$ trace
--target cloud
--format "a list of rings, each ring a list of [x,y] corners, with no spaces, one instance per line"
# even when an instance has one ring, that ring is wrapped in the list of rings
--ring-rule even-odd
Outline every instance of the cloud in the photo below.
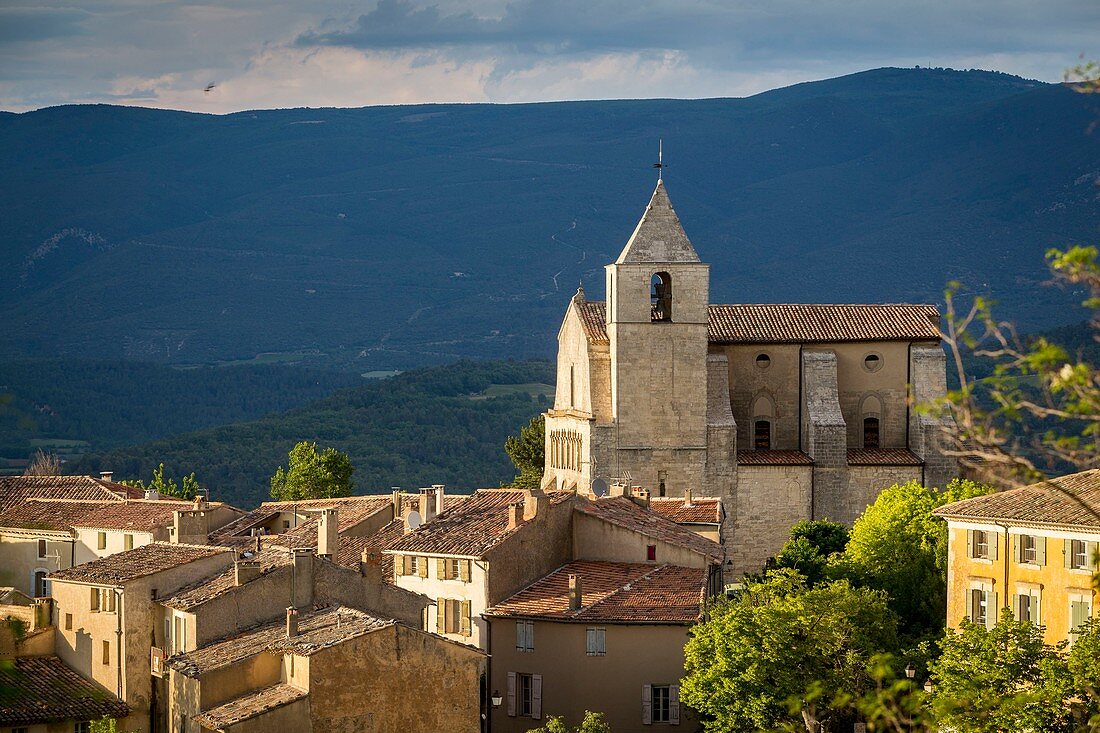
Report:
[[[82,24],[91,17],[86,11],[75,8],[0,7],[0,44],[24,43],[71,36],[83,32]]]

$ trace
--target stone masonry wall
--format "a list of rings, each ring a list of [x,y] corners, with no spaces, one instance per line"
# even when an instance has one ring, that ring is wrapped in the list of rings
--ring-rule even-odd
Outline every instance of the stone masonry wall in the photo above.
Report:
[[[790,527],[798,521],[810,518],[813,481],[812,466],[738,466],[736,502],[727,518],[730,541],[727,547],[727,558],[732,561],[732,575],[739,576],[746,572],[760,572],[768,557],[774,556],[787,540]]]
[[[954,430],[954,422],[949,416],[939,417],[924,414],[918,409],[911,409],[910,414],[910,450],[923,459],[925,465],[924,480],[926,485],[942,487],[959,474],[957,460],[944,452],[944,430]],[[946,395],[946,356],[940,344],[924,345],[914,344],[910,352],[910,372],[912,399],[915,406],[930,404]]]
[[[848,473],[849,479],[847,508],[844,515],[828,518],[850,526],[868,506],[874,502],[883,490],[897,484],[902,484],[911,481],[921,481],[921,466],[850,466]]]
[[[848,489],[846,428],[839,404],[837,384],[837,356],[832,350],[803,350],[803,397],[804,401],[803,450],[814,459],[814,474],[812,518],[831,517],[844,515],[847,503],[845,495]]]

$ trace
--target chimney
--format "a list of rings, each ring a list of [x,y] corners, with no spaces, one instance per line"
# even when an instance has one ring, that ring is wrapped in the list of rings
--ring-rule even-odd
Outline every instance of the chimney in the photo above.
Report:
[[[692,498],[692,493],[690,488],[685,488],[684,493],[684,507],[693,507]]]
[[[617,481],[610,485],[609,496],[616,497],[628,495],[627,486],[621,482]]]
[[[360,572],[362,577],[372,585],[377,585],[382,583],[381,557],[378,551],[368,549],[363,551],[360,566]]]
[[[292,638],[298,636],[298,622],[299,612],[293,607],[288,607],[286,610],[286,634],[287,638]]]
[[[523,506],[519,503],[513,503],[508,505],[508,520],[507,529],[510,530],[515,529],[523,520]]]
[[[309,607],[313,601],[313,548],[296,548],[291,551],[293,556],[292,575],[292,595],[294,607]]]
[[[237,560],[234,564],[234,586],[241,586],[250,581],[260,576],[261,572],[260,563],[256,560]]]
[[[332,560],[336,555],[339,546],[338,533],[338,510],[334,508],[322,508],[317,528],[317,554]]]
[[[580,610],[582,603],[582,586],[580,577],[575,574],[568,575],[569,585],[569,606],[570,610]]]
[[[392,511],[393,519],[396,520],[401,519],[403,512],[403,496],[400,487],[391,487],[392,491]]]
[[[177,510],[173,512],[173,518],[172,541],[176,543],[204,545],[208,543],[208,519],[205,511],[198,509],[190,510]]]
[[[420,488],[419,505],[421,520],[423,522],[427,522],[433,519],[436,514],[436,508],[435,504],[436,498],[436,494],[434,488]]]
[[[644,489],[640,487],[633,487],[632,489],[633,499],[637,504],[648,509],[650,506],[650,493],[648,489]]]
[[[100,479],[108,482],[113,481],[113,471],[100,471]]]
[[[445,508],[444,498],[445,494],[444,493],[445,485],[441,484],[431,486],[435,493],[435,508],[436,514],[442,513]]]
[[[160,500],[161,497],[158,491],[151,489],[146,489],[143,496],[144,500],[149,501],[153,501]]]
[[[536,517],[539,510],[539,506],[541,501],[545,500],[546,496],[539,488],[534,490],[524,490],[523,511],[523,520],[528,521]]]

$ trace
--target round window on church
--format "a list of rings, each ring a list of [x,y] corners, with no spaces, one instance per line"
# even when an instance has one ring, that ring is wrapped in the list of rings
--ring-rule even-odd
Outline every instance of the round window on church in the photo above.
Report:
[[[865,356],[863,364],[865,369],[869,372],[877,372],[882,366],[882,358],[880,354],[872,353]]]
[[[757,367],[761,369],[766,369],[770,366],[771,362],[770,356],[765,353],[761,353],[756,356],[755,362]]]

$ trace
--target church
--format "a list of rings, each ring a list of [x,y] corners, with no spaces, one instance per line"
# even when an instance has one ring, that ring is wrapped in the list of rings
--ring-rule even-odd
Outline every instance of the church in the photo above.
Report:
[[[648,490],[653,497],[720,497],[725,513],[722,534],[729,574],[756,571],[783,546],[791,526],[801,519],[828,519],[850,525],[883,488],[911,480],[941,487],[957,474],[957,462],[940,447],[945,420],[919,412],[914,406],[945,396],[947,364],[940,340],[938,308],[921,304],[710,304],[709,265],[701,261],[672,207],[663,180],[659,180],[644,213],[616,261],[605,266],[606,300],[588,300],[582,288],[570,300],[558,337],[557,382],[553,408],[545,414],[545,489],[565,489],[601,495],[624,485]]]

